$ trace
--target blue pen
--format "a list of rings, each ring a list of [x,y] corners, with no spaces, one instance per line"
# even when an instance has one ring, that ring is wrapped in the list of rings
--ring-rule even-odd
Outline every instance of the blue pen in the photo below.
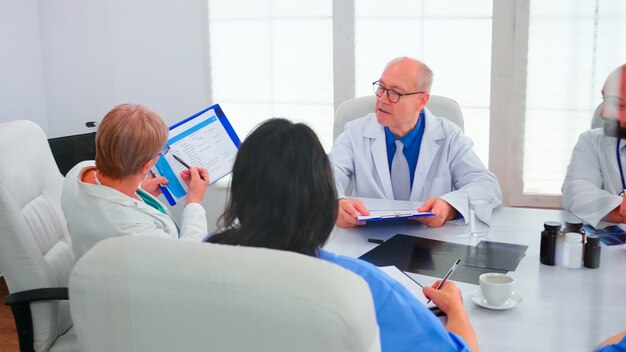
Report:
[[[161,191],[163,195],[170,205],[173,206],[177,204],[175,200],[165,185],[159,184],[159,188]],[[152,177],[156,177],[154,172],[151,170],[149,171]]]

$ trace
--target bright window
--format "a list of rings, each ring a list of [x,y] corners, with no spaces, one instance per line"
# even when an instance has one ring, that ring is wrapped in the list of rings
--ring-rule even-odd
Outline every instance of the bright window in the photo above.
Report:
[[[391,0],[387,1],[369,0],[355,0],[355,36],[356,96],[373,95],[371,83],[379,78],[387,62],[396,57],[409,56],[422,60],[434,71],[434,79],[431,94],[445,96],[456,100],[460,105],[464,116],[465,132],[475,143],[474,149],[484,163],[488,165],[489,139],[489,112],[490,92],[492,0]]]
[[[487,166],[492,151],[492,169],[500,177],[507,204],[526,206],[559,206],[561,186],[572,149],[580,133],[589,128],[592,113],[600,101],[602,84],[609,72],[626,61],[626,46],[619,41],[626,35],[626,0],[519,0],[508,2],[485,0],[325,0],[319,1],[285,0],[209,0],[209,22],[210,77],[213,101],[220,103],[242,138],[261,121],[276,116],[308,123],[316,132],[327,150],[332,146],[333,108],[342,102],[333,101],[335,95],[342,100],[355,96],[372,95],[371,82],[378,79],[387,61],[399,56],[413,56],[427,63],[435,73],[432,94],[446,96],[459,101],[465,118],[465,132],[475,143],[474,149]],[[339,40],[345,52],[333,53],[333,40]],[[341,68],[338,76],[333,77],[333,64]],[[498,131],[490,135],[490,121]],[[499,147],[489,149],[490,140]],[[489,102],[492,95],[498,96],[496,102]]]
[[[297,122],[305,122],[316,131],[325,148],[329,149],[332,143],[333,109],[332,44],[332,4],[330,0],[310,1],[263,0],[209,0],[209,21],[210,69],[213,100],[221,105],[242,139],[259,123],[271,117],[284,117]]]

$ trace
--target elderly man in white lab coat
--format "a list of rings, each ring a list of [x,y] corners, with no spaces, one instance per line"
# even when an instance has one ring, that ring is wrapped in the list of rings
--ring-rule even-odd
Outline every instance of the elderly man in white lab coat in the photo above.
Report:
[[[617,223],[626,223],[626,202],[623,196],[626,189],[626,183],[624,173],[624,165],[626,161],[626,124],[626,63],[613,71],[608,77],[602,90],[603,101],[599,115],[603,118],[603,128],[597,128],[583,132],[574,148],[562,189],[564,207],[585,222],[596,228],[601,220]]]
[[[393,60],[387,65],[379,80],[373,83],[377,98],[375,112],[346,124],[344,132],[337,138],[329,155],[333,168],[339,199],[339,212],[336,224],[344,228],[364,224],[356,219],[358,215],[367,215],[368,211],[360,200],[346,198],[346,189],[352,180],[354,184],[353,196],[371,198],[422,201],[424,205],[417,211],[432,211],[436,216],[416,218],[429,227],[440,227],[447,221],[461,216],[468,220],[468,196],[494,199],[490,205],[494,208],[501,204],[501,190],[495,175],[488,171],[472,149],[473,142],[463,135],[462,130],[449,120],[435,116],[425,108],[432,83],[432,70],[416,59],[402,57]]]

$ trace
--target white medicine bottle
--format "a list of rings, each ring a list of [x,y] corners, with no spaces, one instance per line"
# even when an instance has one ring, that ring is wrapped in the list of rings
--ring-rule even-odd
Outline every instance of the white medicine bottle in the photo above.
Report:
[[[580,233],[569,232],[565,234],[565,237],[563,245],[563,266],[568,268],[577,269],[582,267],[583,250],[582,237]]]

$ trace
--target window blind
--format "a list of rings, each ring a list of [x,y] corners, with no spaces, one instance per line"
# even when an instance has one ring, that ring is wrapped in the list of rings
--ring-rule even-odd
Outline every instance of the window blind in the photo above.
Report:
[[[618,0],[551,0],[530,2],[525,124],[523,133],[524,147],[523,170],[524,194],[559,195],[573,148],[580,134],[590,128],[592,113],[601,101],[601,90],[605,79],[612,70],[626,61],[626,46],[622,44],[626,31],[626,2]]]
[[[356,96],[373,95],[371,83],[379,78],[387,62],[396,57],[403,56],[412,56],[424,62],[435,72],[431,94],[445,96],[456,100],[460,105],[464,116],[465,132],[474,142],[474,149],[484,163],[488,165],[489,139],[489,109],[490,89],[492,0],[467,1],[461,0],[391,0],[382,2],[374,0],[355,0],[355,6]]]
[[[211,76],[213,100],[221,105],[242,139],[258,124],[271,117],[284,117],[296,122],[305,122],[317,133],[327,151],[332,144],[333,108],[332,43],[332,4],[330,0],[310,1],[264,0],[209,0],[209,36]]]

